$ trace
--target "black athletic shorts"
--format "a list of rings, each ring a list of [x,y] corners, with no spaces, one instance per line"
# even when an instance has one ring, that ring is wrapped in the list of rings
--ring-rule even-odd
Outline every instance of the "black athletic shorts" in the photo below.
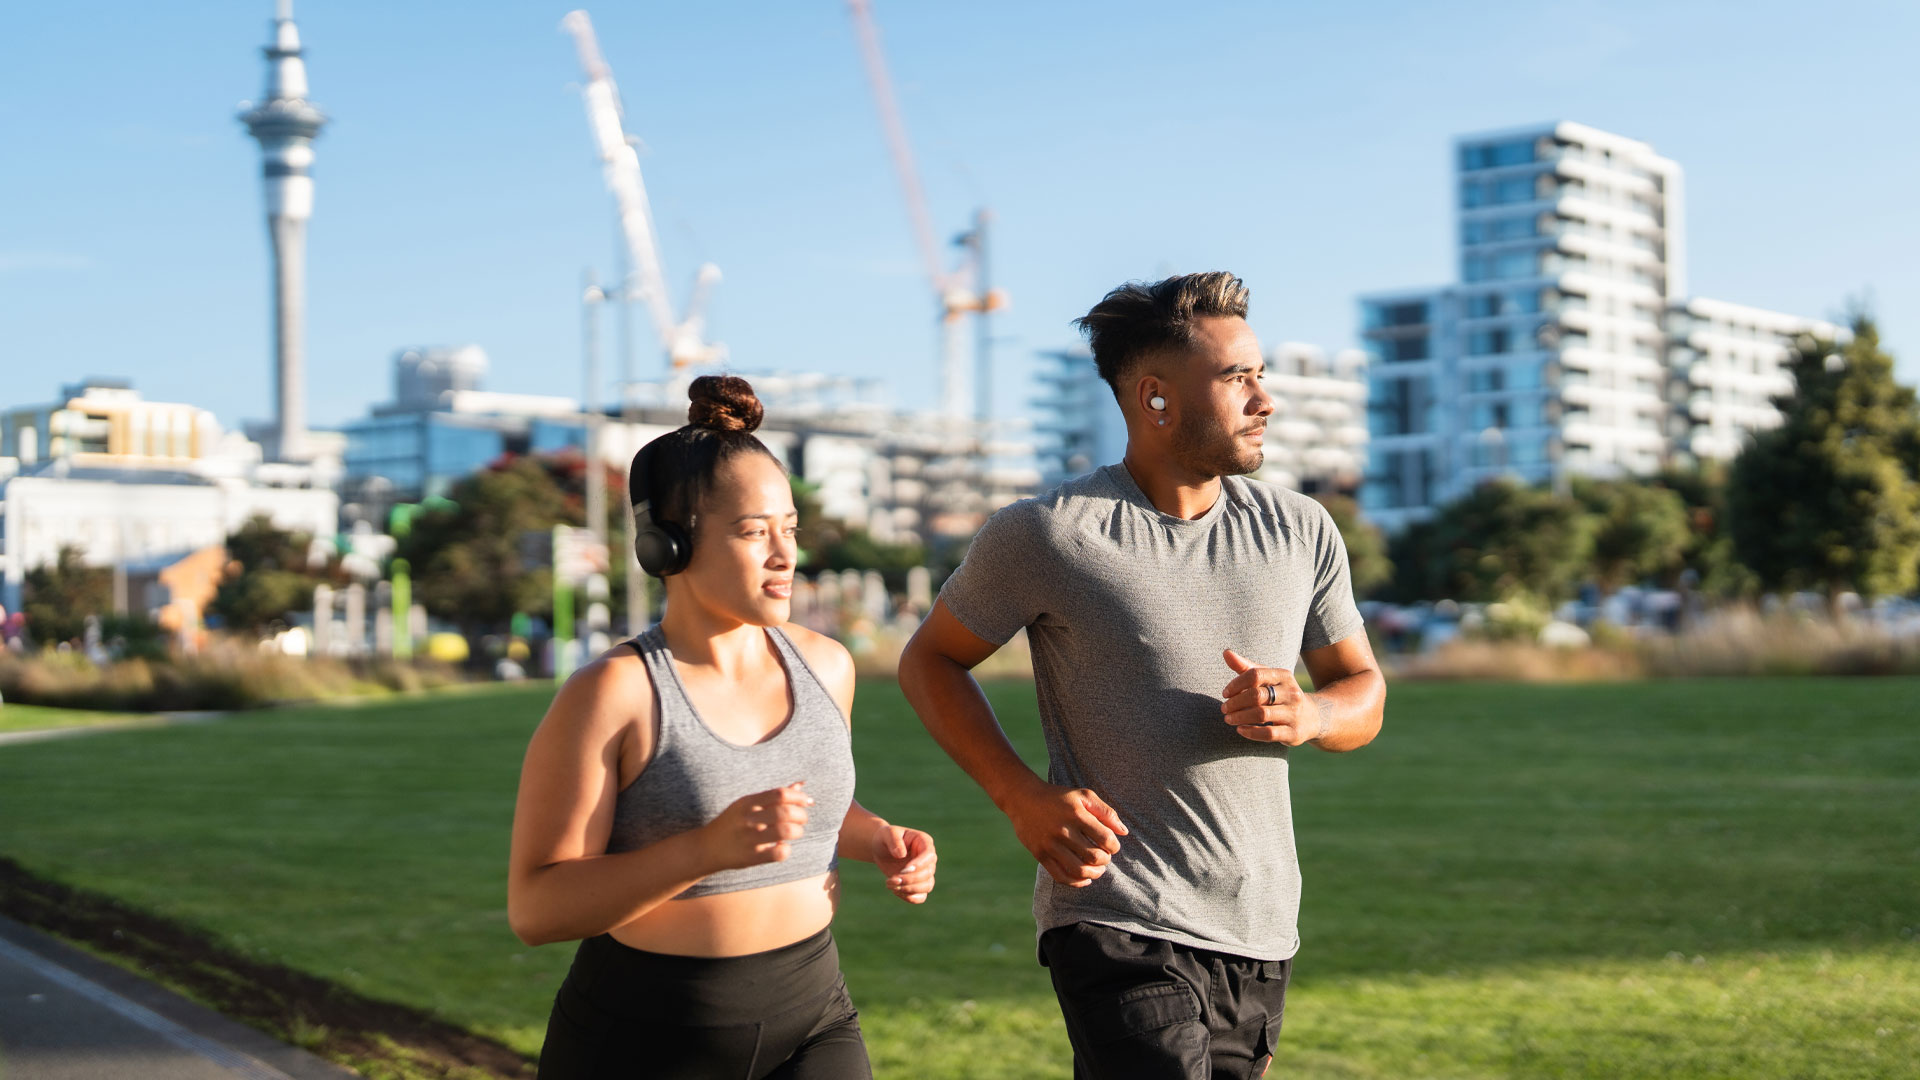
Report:
[[[870,1080],[871,1072],[858,1021],[839,969],[837,949],[828,929],[800,942],[767,952],[722,958],[676,956],[633,949],[604,934],[582,942],[556,998],[539,1064],[538,1080],[709,1080]]]
[[[1189,947],[1097,924],[1078,923],[1045,931],[1038,942],[1042,963],[1049,968],[1073,1049],[1075,1080],[1212,1080],[1262,1077],[1269,1066],[1280,1031],[1292,960],[1264,961]]]

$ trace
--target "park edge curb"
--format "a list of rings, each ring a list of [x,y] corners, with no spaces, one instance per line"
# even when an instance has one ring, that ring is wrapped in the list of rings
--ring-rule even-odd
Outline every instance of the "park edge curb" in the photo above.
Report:
[[[140,983],[149,980],[234,1023],[257,1029],[255,1036],[275,1045],[296,1044],[337,1065],[373,1067],[379,1074],[421,1080],[526,1080],[533,1075],[533,1063],[512,1048],[415,1008],[370,998],[326,979],[238,953],[200,930],[141,911],[112,898],[44,878],[0,854],[0,917],[65,942],[64,948],[89,960],[88,972],[125,965],[119,977]],[[113,959],[85,957],[89,949]]]
[[[51,970],[50,976],[190,1051],[246,1076],[272,1077],[276,1080],[351,1080],[356,1074],[237,1022],[161,986],[44,933],[0,915],[0,947],[28,955]]]

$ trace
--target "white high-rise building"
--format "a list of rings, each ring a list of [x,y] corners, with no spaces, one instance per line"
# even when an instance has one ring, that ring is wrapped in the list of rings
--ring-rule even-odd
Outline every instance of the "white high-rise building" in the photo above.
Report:
[[[1795,340],[1805,334],[1831,342],[1844,339],[1848,332],[1833,324],[1705,298],[1692,298],[1675,307],[1669,314],[1669,363],[1675,409],[1672,430],[1676,443],[1676,457],[1725,460],[1737,455],[1749,432],[1776,427],[1782,419],[1773,401],[1793,391],[1793,378],[1787,367]]]
[[[1361,335],[1372,358],[1368,481],[1361,492],[1368,515],[1390,531],[1430,515],[1483,480],[1509,474],[1529,483],[1561,483],[1570,475],[1614,476],[1652,472],[1685,456],[1727,457],[1738,451],[1740,433],[1765,425],[1771,406],[1743,413],[1730,403],[1698,406],[1693,371],[1701,363],[1699,380],[1720,369],[1699,358],[1729,355],[1702,338],[1699,347],[1675,348],[1671,326],[1703,322],[1766,336],[1773,359],[1751,369],[1736,395],[1742,409],[1778,390],[1783,335],[1817,325],[1787,316],[1686,298],[1681,168],[1644,143],[1571,122],[1465,136],[1454,141],[1459,283],[1434,289],[1371,294],[1361,298]],[[1687,315],[1693,305],[1721,315]],[[1694,438],[1699,422],[1711,433]]]

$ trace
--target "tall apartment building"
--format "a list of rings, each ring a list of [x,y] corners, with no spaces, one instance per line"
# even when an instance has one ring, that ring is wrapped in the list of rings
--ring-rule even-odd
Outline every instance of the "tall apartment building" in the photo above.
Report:
[[[1367,354],[1359,350],[1342,350],[1329,359],[1321,347],[1284,341],[1269,351],[1263,384],[1274,399],[1275,411],[1269,418],[1259,479],[1308,493],[1356,490],[1365,472],[1368,431],[1365,423]],[[1064,350],[1041,354],[1047,365],[1037,377],[1045,390],[1035,405],[1042,415],[1035,431],[1048,440],[1041,453],[1044,487],[1120,460],[1126,447],[1125,425],[1116,401],[1085,350]]]
[[[1644,143],[1568,121],[1536,127],[1464,136],[1455,141],[1458,283],[1438,288],[1371,294],[1361,298],[1361,336],[1372,359],[1369,421],[1371,454],[1362,499],[1369,516],[1391,531],[1427,516],[1488,478],[1509,474],[1529,483],[1561,483],[1570,475],[1644,474],[1687,457],[1726,458],[1737,452],[1742,434],[1778,419],[1767,398],[1785,389],[1780,365],[1792,336],[1805,330],[1834,331],[1823,323],[1687,296],[1682,172]]]
[[[1793,340],[1806,333],[1832,342],[1844,339],[1848,332],[1832,324],[1705,298],[1692,298],[1669,312],[1669,362],[1675,412],[1670,425],[1677,452],[1699,459],[1729,459],[1739,452],[1747,433],[1775,427],[1782,419],[1772,400],[1793,391],[1793,379],[1787,367]]]

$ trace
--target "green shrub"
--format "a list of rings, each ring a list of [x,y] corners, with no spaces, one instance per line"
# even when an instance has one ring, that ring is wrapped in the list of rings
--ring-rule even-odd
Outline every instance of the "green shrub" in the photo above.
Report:
[[[456,670],[439,664],[304,658],[263,651],[232,641],[218,641],[200,653],[155,659],[137,655],[97,666],[77,651],[45,650],[36,654],[0,653],[0,693],[5,700],[29,704],[126,712],[241,709],[275,704],[434,689],[460,681]]]

